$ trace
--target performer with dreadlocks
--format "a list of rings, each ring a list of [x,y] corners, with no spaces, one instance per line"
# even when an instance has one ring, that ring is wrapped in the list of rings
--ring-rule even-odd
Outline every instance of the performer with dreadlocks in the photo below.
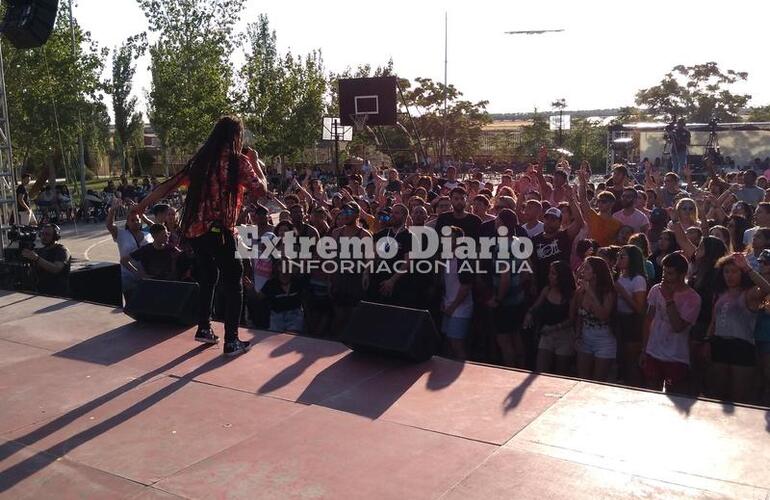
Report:
[[[251,344],[238,339],[238,330],[243,298],[242,279],[243,269],[241,261],[236,258],[236,238],[234,230],[245,190],[249,190],[253,195],[258,196],[266,192],[266,179],[259,165],[256,152],[252,149],[243,147],[243,125],[239,118],[226,115],[217,122],[206,142],[181,171],[160,185],[134,208],[141,214],[181,185],[189,185],[181,225],[184,238],[192,247],[195,253],[200,291],[200,312],[195,340],[203,343],[216,344],[219,338],[212,330],[210,319],[214,288],[221,276],[225,298],[225,334],[224,356],[233,356],[246,352]]]

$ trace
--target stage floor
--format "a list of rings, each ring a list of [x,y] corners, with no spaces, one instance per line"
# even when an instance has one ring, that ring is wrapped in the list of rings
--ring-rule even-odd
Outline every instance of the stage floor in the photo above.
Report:
[[[442,359],[415,365],[357,355],[336,343],[281,334],[244,330],[241,336],[257,343],[247,355],[224,361],[220,346],[206,348],[192,341],[192,330],[137,324],[117,309],[65,300],[0,292],[0,498],[23,498],[357,498],[563,498],[692,497],[770,499],[770,414],[762,410],[688,399]]]

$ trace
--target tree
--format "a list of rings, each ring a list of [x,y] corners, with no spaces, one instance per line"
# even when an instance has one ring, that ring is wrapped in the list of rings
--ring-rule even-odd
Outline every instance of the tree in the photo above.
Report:
[[[541,146],[551,147],[551,141],[550,125],[546,117],[535,108],[532,117],[532,123],[521,128],[521,140],[515,151],[517,156],[522,157],[535,157]]]
[[[455,160],[465,160],[471,157],[479,148],[483,126],[491,121],[486,109],[487,101],[473,102],[461,99],[462,94],[452,84],[448,85],[425,78],[417,77],[416,87],[408,89],[403,95],[406,103],[418,109],[421,113],[415,120],[423,145],[433,153],[434,157],[439,157],[446,126],[446,138],[448,155]],[[448,102],[446,116],[444,112],[444,101],[445,95]]]
[[[770,105],[766,105],[768,106],[754,107],[749,110],[749,115],[748,119],[752,122],[766,122],[770,121]]]
[[[142,114],[136,111],[137,97],[132,96],[133,80],[136,68],[133,62],[143,55],[146,49],[146,35],[143,33],[129,38],[114,52],[112,60],[113,65],[112,74],[112,79],[109,83],[109,89],[112,99],[115,122],[115,144],[123,175],[128,173],[128,162],[127,155],[132,145],[132,138],[136,136],[137,129],[142,128],[143,124]]]
[[[617,115],[613,121],[616,123],[627,123],[642,122],[652,120],[652,117],[646,112],[636,107],[630,106],[622,107],[618,110]]]
[[[244,64],[239,73],[238,109],[243,116],[247,127],[254,137],[254,145],[263,156],[297,158],[305,148],[313,145],[320,139],[321,123],[324,112],[324,99],[327,84],[323,68],[323,61],[320,51],[314,51],[304,57],[293,55],[289,52],[282,56],[277,53],[275,32],[270,30],[268,16],[260,15],[258,21],[247,27],[246,39],[248,47]]]
[[[692,122],[707,123],[713,116],[722,121],[734,121],[739,119],[739,113],[745,106],[751,97],[750,95],[733,93],[729,88],[733,84],[747,79],[749,73],[730,70],[723,72],[714,61],[692,66],[679,65],[674,67],[671,72],[667,73],[658,85],[639,91],[636,95],[636,104],[644,108],[651,115],[659,119],[671,120],[674,116],[682,117]]]
[[[566,136],[565,147],[575,155],[570,160],[574,165],[578,165],[582,160],[586,160],[596,168],[600,168],[606,164],[607,146],[607,128],[601,125],[595,124],[584,118],[576,118],[572,120],[570,133]]]
[[[231,91],[234,73],[229,59],[235,47],[236,38],[233,31],[243,7],[244,0],[179,0],[164,2],[153,0],[137,0],[149,21],[149,29],[159,37],[150,47],[152,84],[148,97],[150,120],[167,154],[169,149],[187,152],[192,151],[205,139],[213,124],[220,116],[233,110]]]
[[[100,94],[104,87],[100,79],[107,53],[106,49],[101,49],[76,22],[74,27],[76,46],[74,58],[72,52],[70,27],[66,4],[62,4],[52,36],[43,47],[27,50],[19,50],[12,47],[3,39],[2,46],[6,71],[6,83],[11,131],[15,160],[32,170],[40,170],[43,166],[60,168],[58,175],[63,174],[64,163],[68,157],[74,161],[77,156],[77,144],[79,128],[78,113],[83,117],[84,134],[87,139],[97,137],[88,133],[90,124],[85,118],[93,115],[94,109],[102,106]]]

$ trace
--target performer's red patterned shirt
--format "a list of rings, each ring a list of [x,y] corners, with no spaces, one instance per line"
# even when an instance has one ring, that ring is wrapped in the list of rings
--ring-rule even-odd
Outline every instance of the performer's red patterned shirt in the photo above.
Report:
[[[200,203],[195,217],[189,225],[185,233],[186,238],[194,238],[202,235],[209,231],[214,224],[218,223],[222,228],[231,230],[235,227],[245,191],[247,190],[258,196],[264,193],[264,182],[257,175],[248,157],[244,155],[239,155],[239,169],[238,186],[235,192],[228,191],[227,173],[229,160],[229,153],[224,153],[216,171],[211,177],[208,184],[203,189],[208,191],[201,193]],[[189,184],[189,178],[186,176],[180,179],[180,184]]]

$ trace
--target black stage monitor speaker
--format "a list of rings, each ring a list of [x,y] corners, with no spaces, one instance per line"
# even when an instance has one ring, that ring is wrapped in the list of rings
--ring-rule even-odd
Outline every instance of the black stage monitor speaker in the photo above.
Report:
[[[440,345],[440,339],[429,311],[361,301],[354,311],[347,328],[343,334],[343,342],[353,350],[380,354],[418,362],[430,359],[437,351]]]
[[[19,49],[29,49],[39,47],[45,44],[51,35],[54,27],[58,9],[58,0],[6,0],[7,6],[5,15],[0,26],[0,31],[13,46]]]
[[[126,314],[139,321],[173,323],[188,326],[197,324],[198,315],[199,287],[197,283],[168,281],[146,279],[141,282],[125,307]]]
[[[103,262],[77,262],[73,260],[69,280],[70,297],[76,300],[81,300],[120,307],[122,303],[121,280],[120,264]]]

